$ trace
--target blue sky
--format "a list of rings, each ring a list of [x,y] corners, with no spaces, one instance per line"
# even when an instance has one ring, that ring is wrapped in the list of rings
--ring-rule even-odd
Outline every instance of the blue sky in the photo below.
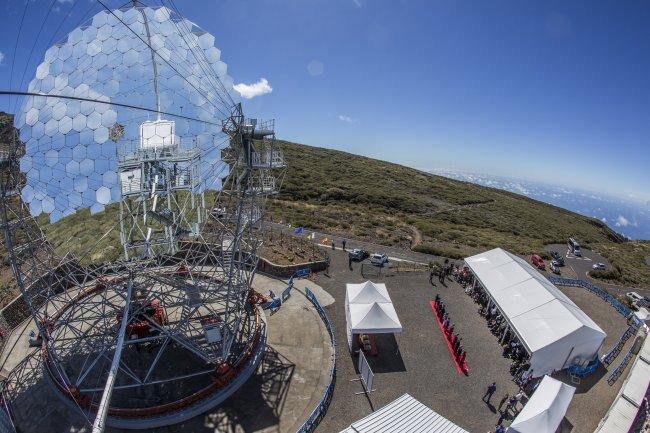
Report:
[[[642,201],[650,200],[650,3],[641,0],[624,2],[418,1],[320,0],[218,1],[174,0],[181,13],[213,34],[236,83],[252,84],[264,78],[272,92],[243,101],[249,115],[275,118],[279,137],[303,143],[334,148],[388,160],[422,169],[446,168],[510,176],[599,191]],[[73,28],[88,9],[96,11],[102,6],[84,0],[55,2],[28,66],[23,89],[31,77],[60,21],[74,4],[73,13],[58,31],[59,36]],[[0,11],[7,14],[0,32],[0,88],[8,88],[16,34],[23,9],[22,1],[0,0]],[[29,5],[15,62],[12,87],[17,89],[32,43],[52,0],[39,0]],[[0,109],[8,109],[8,98],[0,98]],[[124,2],[106,1],[111,7]]]

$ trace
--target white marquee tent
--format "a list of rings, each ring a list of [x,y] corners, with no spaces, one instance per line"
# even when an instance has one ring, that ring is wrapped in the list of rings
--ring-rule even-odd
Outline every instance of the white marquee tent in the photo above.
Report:
[[[507,433],[555,433],[562,420],[564,417],[575,392],[575,388],[562,382],[545,375],[532,396],[507,429]]]
[[[432,410],[408,394],[404,395],[366,417],[354,423],[340,433],[469,433]]]
[[[595,433],[626,433],[630,431],[640,410],[643,406],[644,399],[650,386],[650,337],[646,336],[644,343],[639,352],[617,397],[607,413],[600,423]]]
[[[536,377],[569,367],[573,363],[583,364],[595,358],[606,336],[605,332],[563,293],[527,262],[521,258],[502,249],[498,248],[464,259],[467,265],[473,273],[477,281],[488,293],[491,305],[496,305],[531,356],[530,363]]]
[[[371,281],[367,281],[359,284],[354,284],[348,283],[346,286],[346,302],[350,304],[370,304],[374,302],[385,303],[391,303],[391,300],[387,290],[385,284],[381,283],[375,283]]]
[[[347,284],[346,291],[345,307],[347,323],[347,332],[349,347],[352,348],[353,334],[367,334],[398,333],[402,332],[402,326],[391,300],[385,285],[381,283],[377,284],[367,280],[365,283],[357,284]]]

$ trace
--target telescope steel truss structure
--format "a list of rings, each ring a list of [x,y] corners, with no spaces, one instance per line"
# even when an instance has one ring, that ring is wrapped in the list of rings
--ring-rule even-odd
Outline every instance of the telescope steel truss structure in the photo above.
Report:
[[[38,328],[44,365],[51,381],[69,401],[87,413],[96,414],[95,431],[102,430],[106,419],[115,426],[137,428],[176,423],[196,413],[215,395],[233,393],[232,384],[254,369],[265,344],[266,329],[251,286],[256,270],[264,228],[263,217],[266,197],[278,192],[286,171],[284,156],[275,143],[274,122],[246,119],[239,103],[222,104],[219,113],[228,112],[219,121],[184,114],[174,115],[173,104],[167,107],[157,94],[156,109],[129,105],[126,114],[140,113],[132,122],[140,126],[142,113],[190,121],[181,137],[171,138],[185,147],[134,147],[124,134],[111,134],[119,147],[102,179],[116,179],[124,172],[140,173],[138,189],[129,189],[122,178],[109,186],[112,202],[119,201],[121,236],[125,259],[89,265],[71,253],[60,253],[47,239],[36,218],[49,199],[62,204],[61,212],[70,214],[63,189],[52,196],[26,194],[38,173],[25,170],[27,159],[32,166],[37,159],[31,144],[38,122],[46,123],[41,110],[36,115],[39,121],[30,124],[31,109],[41,106],[40,99],[66,104],[90,102],[95,112],[117,111],[115,126],[124,118],[124,102],[91,93],[76,95],[43,88],[38,91],[20,92],[28,98],[9,149],[4,150],[0,175],[0,208],[2,227],[13,273],[25,305]],[[159,31],[145,24],[149,39],[174,37],[164,25],[173,12],[136,7],[101,13],[99,33],[115,15],[114,26],[158,18]],[[218,124],[228,143],[219,149],[214,139],[205,147],[206,132],[193,136],[194,123]],[[194,80],[193,86],[205,90],[225,87],[219,75],[209,74],[204,82]],[[218,166],[227,171],[217,191],[211,190],[206,175],[219,172]],[[147,43],[153,69],[164,66],[158,49]],[[205,168],[208,153],[218,150],[220,157]],[[200,44],[206,34],[189,29],[188,33]],[[97,196],[102,209],[106,202],[99,200],[103,186],[97,186]],[[58,127],[65,143],[69,129]],[[105,140],[97,128],[89,136]],[[184,84],[190,100],[197,95]],[[24,199],[42,200],[36,207]],[[22,126],[30,128],[29,134],[24,134]],[[85,184],[93,184],[92,173]],[[121,193],[115,197],[116,185]]]

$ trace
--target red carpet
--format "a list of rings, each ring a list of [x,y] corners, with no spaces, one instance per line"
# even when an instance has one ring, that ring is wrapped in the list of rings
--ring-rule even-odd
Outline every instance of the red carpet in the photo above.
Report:
[[[462,365],[459,362],[455,354],[449,337],[446,333],[442,322],[438,316],[436,312],[436,304],[435,300],[430,300],[429,303],[437,323],[445,341],[447,344],[448,349],[456,367],[457,374],[463,374],[468,375],[469,371],[469,367],[467,363],[467,359],[466,357]]]

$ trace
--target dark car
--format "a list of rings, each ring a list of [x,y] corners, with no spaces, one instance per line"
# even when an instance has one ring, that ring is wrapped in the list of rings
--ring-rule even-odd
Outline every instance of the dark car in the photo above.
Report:
[[[362,261],[368,257],[369,257],[369,252],[366,251],[361,249],[354,249],[348,252],[349,256],[352,260],[358,261]]]
[[[557,263],[557,265],[561,267],[565,265],[564,258],[561,254],[556,251],[551,251],[550,253],[553,258]]]

